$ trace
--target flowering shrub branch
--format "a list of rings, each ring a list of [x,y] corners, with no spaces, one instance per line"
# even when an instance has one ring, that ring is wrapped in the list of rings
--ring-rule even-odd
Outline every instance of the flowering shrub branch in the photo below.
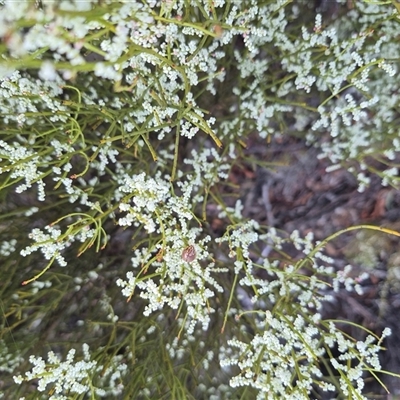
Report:
[[[285,135],[299,136],[329,161],[328,172],[344,167],[356,176],[360,192],[366,189],[373,173],[386,185],[398,186],[398,80],[394,79],[400,58],[398,42],[399,6],[393,2],[354,1],[353,9],[339,0],[336,18],[324,20],[318,12],[310,20],[308,6],[289,1],[157,0],[118,2],[106,0],[39,2],[2,0],[0,4],[0,115],[3,123],[0,144],[0,193],[3,197],[0,252],[6,277],[1,299],[11,338],[7,343],[0,341],[0,364],[9,377],[2,394],[6,397],[42,398],[73,399],[85,397],[161,398],[178,393],[181,398],[207,398],[308,399],[311,395],[322,398],[327,391],[331,396],[364,399],[367,372],[388,391],[378,373],[397,374],[382,370],[379,358],[388,329],[378,334],[359,326],[360,340],[349,333],[344,322],[324,317],[324,308],[340,289],[362,293],[361,278],[351,276],[351,265],[338,270],[334,260],[323,249],[338,236],[361,228],[398,236],[396,230],[368,225],[352,226],[316,243],[312,231],[303,237],[298,231],[285,233],[245,217],[243,201],[235,197],[234,168],[243,164],[266,165],[264,160],[254,161],[245,150],[250,137],[263,147]],[[83,345],[83,356],[76,360],[73,342]],[[39,355],[44,342],[53,350]],[[2,347],[16,353],[11,361]],[[299,255],[295,258],[286,251],[288,246]]]

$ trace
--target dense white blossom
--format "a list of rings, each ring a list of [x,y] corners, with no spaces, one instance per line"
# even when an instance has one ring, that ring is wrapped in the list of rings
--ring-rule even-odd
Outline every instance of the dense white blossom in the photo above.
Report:
[[[78,247],[77,256],[94,246],[98,252],[109,241],[107,229],[118,228],[118,238],[126,234],[134,238],[129,267],[113,281],[128,300],[143,299],[143,316],[173,315],[180,337],[165,344],[170,360],[181,362],[191,355],[189,346],[221,319],[222,331],[236,318],[238,323],[224,337],[220,348],[207,349],[199,365],[207,372],[218,357],[224,371],[232,375],[232,365],[240,369],[227,388],[221,383],[210,389],[198,384],[203,396],[212,399],[233,397],[231,390],[246,386],[256,389],[258,398],[306,399],[316,385],[327,392],[341,391],[342,396],[363,399],[365,369],[379,370],[380,341],[370,335],[363,341],[353,340],[321,317],[324,304],[342,289],[362,293],[361,278],[352,277],[350,264],[336,274],[331,260],[310,233],[303,238],[297,230],[286,235],[245,218],[241,199],[226,206],[214,189],[225,185],[245,138],[256,135],[261,144],[287,133],[306,138],[309,144],[319,146],[319,158],[329,159],[328,172],[350,164],[362,192],[370,185],[372,172],[380,176],[383,186],[399,184],[397,160],[400,144],[398,125],[399,80],[395,78],[399,67],[398,16],[394,7],[363,1],[331,21],[317,14],[311,26],[303,26],[299,5],[286,1],[231,0],[61,1],[22,1],[0,0],[0,37],[4,51],[0,63],[0,114],[5,128],[0,143],[0,170],[3,185],[30,202],[20,215],[29,218],[42,211],[31,199],[67,206],[54,223],[38,217],[28,237],[33,242],[18,252],[30,260],[38,250],[48,263],[37,279],[56,261],[62,267],[68,266],[68,249]],[[94,397],[123,396],[121,377],[129,367],[114,355],[108,365],[100,365],[85,344],[83,358],[75,362],[75,349],[69,351],[64,361],[52,351],[45,359],[31,355],[32,370],[13,378],[17,384],[35,379],[38,392],[49,391],[53,400],[86,393]],[[90,267],[85,278],[75,277],[73,290],[79,292],[85,284],[101,281],[103,266]],[[267,258],[272,248],[281,253],[288,244],[304,258],[296,262]],[[321,380],[320,359],[324,358],[339,375],[339,387]],[[99,302],[108,323],[117,326],[120,320],[106,295]],[[4,342],[0,342],[2,371],[12,372],[23,358],[8,359]],[[0,243],[0,255],[13,258],[19,243],[12,238]],[[208,213],[227,226],[224,232],[209,234]],[[53,281],[35,281],[30,296],[53,286]],[[373,157],[386,166],[376,173],[367,163]],[[152,325],[140,339],[143,344],[157,329]],[[196,143],[182,159],[180,145]],[[142,397],[152,397],[150,385],[140,389]],[[250,317],[253,327],[240,322],[243,314]],[[329,355],[333,346],[341,353],[336,359]],[[122,270],[114,263],[104,270]]]
[[[120,357],[114,357],[108,366],[99,365],[97,361],[93,360],[88,345],[84,343],[83,348],[83,357],[80,361],[75,361],[76,350],[71,348],[64,361],[52,351],[48,352],[46,361],[40,357],[30,356],[29,361],[33,366],[31,370],[25,373],[25,375],[14,376],[14,381],[18,384],[27,381],[38,379],[38,385],[37,389],[40,393],[46,390],[50,385],[54,394],[49,397],[51,399],[58,399],[63,398],[70,393],[79,394],[89,393],[93,396],[100,397],[104,397],[108,395],[112,395],[116,396],[120,394],[122,388],[118,382],[121,376],[125,374],[127,368],[126,364],[120,362]],[[101,373],[101,380],[100,378],[101,387],[93,387],[92,383],[93,377]]]

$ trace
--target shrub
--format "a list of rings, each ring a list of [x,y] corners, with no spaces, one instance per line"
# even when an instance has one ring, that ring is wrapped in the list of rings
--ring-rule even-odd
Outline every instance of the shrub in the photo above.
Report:
[[[1,3],[1,95],[2,137],[0,141],[2,213],[1,228],[3,339],[0,343],[4,397],[32,399],[131,398],[205,398],[305,399],[310,397],[367,398],[364,388],[368,375],[382,385],[379,355],[387,330],[377,333],[359,325],[360,339],[347,333],[346,322],[324,317],[324,309],[340,287],[361,292],[360,280],[350,275],[350,267],[338,271],[334,260],[323,252],[327,243],[341,234],[363,228],[400,236],[395,230],[370,226],[351,227],[320,241],[296,231],[288,233],[246,218],[231,179],[237,169],[247,165],[273,168],[273,164],[254,157],[245,149],[251,140],[265,146],[285,136],[297,137],[318,149],[320,157],[329,160],[329,169],[346,168],[358,178],[360,192],[368,185],[371,174],[380,176],[384,185],[398,185],[397,156],[400,146],[397,127],[399,82],[394,78],[399,58],[398,34],[399,10],[396,2],[337,1],[334,17],[325,20],[306,3],[255,0],[235,1],[188,0],[16,2],[6,0]]]

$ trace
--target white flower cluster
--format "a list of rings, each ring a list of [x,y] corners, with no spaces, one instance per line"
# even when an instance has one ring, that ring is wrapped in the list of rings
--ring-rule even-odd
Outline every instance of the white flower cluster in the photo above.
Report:
[[[310,308],[316,310],[321,309],[323,301],[330,300],[330,287],[328,283],[318,279],[318,275],[322,275],[329,279],[334,276],[332,264],[333,260],[319,251],[303,265],[312,270],[312,275],[308,276],[301,269],[302,265],[286,263],[283,269],[278,260],[272,261],[268,258],[261,258],[256,263],[251,259],[249,250],[251,245],[258,242],[267,244],[267,246],[281,251],[283,244],[289,242],[298,250],[302,252],[307,256],[314,249],[313,236],[310,232],[305,238],[301,238],[298,231],[294,231],[288,239],[283,239],[272,227],[267,234],[258,234],[259,226],[255,221],[249,221],[245,224],[231,227],[222,238],[215,239],[219,243],[228,242],[230,251],[228,256],[233,259],[234,271],[236,275],[244,271],[244,276],[239,280],[239,284],[244,290],[242,294],[246,292],[246,288],[251,288],[254,293],[250,303],[255,304],[260,300],[262,305],[265,297],[270,305],[274,305],[283,297],[287,296],[295,298],[298,305],[306,311]],[[257,271],[264,270],[272,279],[266,279],[257,276]],[[321,261],[320,265],[317,261]]]
[[[397,23],[392,17],[390,7],[360,1],[360,6],[351,11],[332,26],[330,33],[320,30],[308,35],[310,39],[329,35],[330,40],[319,45],[325,49],[325,57],[318,65],[318,79],[316,79],[316,88],[320,91],[328,90],[332,93],[318,108],[320,118],[313,123],[312,129],[317,132],[329,132],[333,139],[322,143],[320,157],[327,157],[334,165],[353,160],[360,162],[363,158],[387,151],[395,151],[398,132],[393,131],[393,122],[396,118],[394,107],[399,86],[398,80],[392,78],[396,75],[396,65],[391,61],[399,57],[399,49],[393,45],[395,40]],[[379,174],[385,183],[396,185],[398,181],[397,176],[393,176],[391,166],[386,170]],[[361,23],[359,34],[348,35],[353,29],[354,19]],[[370,27],[377,24],[381,27],[378,41],[373,39],[374,30]],[[361,192],[367,183],[364,174],[358,174]],[[317,138],[316,134],[309,133],[310,143]]]
[[[315,379],[323,376],[315,360],[325,354],[324,350],[321,346],[316,327],[307,323],[300,315],[296,317],[282,315],[273,317],[268,311],[264,319],[265,328],[261,334],[256,334],[248,344],[233,338],[227,343],[230,347],[223,350],[221,356],[221,366],[225,368],[229,366],[239,366],[240,374],[231,379],[230,383],[232,387],[248,386],[256,388],[259,392],[257,399],[274,399],[278,398],[293,399],[307,399],[305,393],[309,393],[312,389]],[[303,362],[298,362],[292,357],[293,349],[296,349],[296,354]],[[295,333],[301,331],[300,335]]]
[[[120,203],[119,210],[123,216],[118,215],[118,224],[124,227],[143,228],[149,234],[160,236],[156,244],[150,247],[142,247],[135,250],[131,261],[134,270],[128,272],[126,280],[118,279],[117,284],[122,288],[122,293],[130,299],[136,288],[140,290],[140,296],[149,302],[144,311],[145,316],[167,305],[176,310],[184,303],[189,318],[183,323],[188,334],[192,333],[197,322],[201,323],[205,330],[208,326],[213,309],[210,305],[210,299],[215,296],[214,291],[223,292],[222,287],[213,276],[225,271],[220,268],[215,268],[213,257],[208,248],[208,244],[211,239],[204,231],[191,209],[204,201],[203,192],[204,188],[226,177],[226,172],[229,166],[227,157],[223,158],[213,149],[204,148],[201,152],[192,151],[192,157],[183,161],[192,168],[189,174],[185,176],[179,172],[181,179],[176,184],[181,194],[178,196],[173,190],[169,175],[162,177],[160,173],[151,178],[144,173],[130,176],[122,171],[119,174],[119,186],[115,193],[115,200]],[[183,253],[189,246],[193,246],[195,253],[194,260],[184,258]],[[146,273],[148,268],[152,269],[152,274]],[[166,159],[169,154],[165,152]]]
[[[386,329],[376,345],[376,338],[369,336],[363,341],[356,341],[343,333],[331,322],[322,320],[320,312],[324,302],[332,299],[331,281],[333,284],[333,290],[337,291],[340,284],[345,284],[345,290],[362,292],[358,279],[349,277],[350,265],[336,274],[331,266],[333,260],[323,254],[322,250],[314,244],[312,234],[302,239],[296,230],[285,240],[273,228],[266,234],[258,234],[251,229],[258,229],[258,225],[249,223],[245,228],[232,229],[219,241],[228,243],[231,249],[235,245],[235,251],[231,251],[231,256],[239,258],[234,262],[236,273],[245,272],[239,282],[238,298],[240,297],[245,310],[265,315],[257,321],[256,333],[246,341],[233,338],[228,341],[228,346],[223,348],[220,355],[221,366],[231,373],[231,366],[238,366],[241,372],[229,381],[232,387],[250,386],[258,390],[258,399],[269,398],[308,399],[311,392],[317,388],[323,391],[338,392],[355,398],[366,399],[362,394],[364,386],[364,372],[369,369],[381,370],[378,355],[381,350],[380,342],[391,333]],[[303,252],[307,257],[294,264],[259,259],[256,264],[249,257],[248,246],[257,242],[263,242],[281,252],[285,243],[291,242],[298,251]],[[332,369],[341,376],[339,381],[327,383],[322,374],[319,359],[329,359]],[[245,303],[249,289],[255,293],[250,303]],[[331,349],[339,349],[339,357],[332,356]],[[259,277],[258,272],[265,272],[271,278]],[[246,262],[240,261],[241,255],[248,257]],[[282,302],[282,298],[293,299],[288,302]],[[312,271],[311,277],[306,272],[306,268]],[[242,311],[231,309],[238,315]],[[292,357],[294,348],[297,357]]]
[[[313,32],[304,27],[298,33],[291,36],[284,31],[288,20],[287,9],[278,4],[259,7],[257,11],[246,10],[242,17],[248,25],[265,27],[268,20],[268,31],[252,43],[249,53],[236,50],[235,55],[243,86],[233,87],[233,92],[240,100],[231,109],[241,116],[231,121],[224,121],[221,125],[222,135],[244,135],[254,127],[262,138],[276,134],[275,122],[290,115],[296,120],[292,129],[296,132],[304,131],[311,145],[320,146],[320,157],[328,158],[333,165],[348,164],[349,160],[359,162],[364,158],[387,151],[398,151],[396,144],[398,133],[395,129],[397,114],[394,107],[398,101],[399,83],[394,77],[397,71],[395,63],[400,53],[396,46],[397,22],[391,15],[395,12],[390,6],[361,2],[359,6],[323,29],[321,16],[317,15]],[[280,71],[284,70],[288,77],[283,80],[277,79],[278,84],[266,82],[266,76],[273,76],[274,70],[270,68],[277,59],[280,64]],[[390,164],[388,169],[380,173],[384,183],[395,185],[399,182],[397,175]],[[269,58],[262,48],[272,40],[274,44],[274,57]],[[378,39],[371,26],[380,26],[383,33]],[[323,99],[316,109],[307,104],[316,104],[322,93]],[[354,20],[360,21],[359,31],[354,33]],[[331,135],[330,140],[318,140],[326,132]],[[361,191],[366,182],[358,175]],[[244,43],[248,44],[247,31],[244,35]],[[319,117],[315,118],[315,113],[307,110],[318,112]],[[312,125],[312,130],[306,130],[308,125]],[[291,99],[300,98],[298,102]]]
[[[10,240],[1,242],[0,247],[0,255],[7,257],[11,255],[16,250],[15,247],[17,243],[17,241],[16,239],[12,239]]]
[[[365,384],[364,376],[364,372],[369,369],[376,371],[382,370],[379,358],[379,353],[382,349],[381,344],[384,339],[392,334],[389,328],[385,328],[380,338],[378,338],[368,335],[364,341],[359,341],[351,340],[330,321],[328,334],[324,335],[324,339],[325,343],[330,349],[337,348],[340,353],[339,357],[331,358],[330,361],[334,369],[340,373],[340,387],[344,396],[352,396],[353,398],[368,399],[361,394]]]
[[[63,233],[58,227],[50,225],[46,226],[44,231],[38,228],[33,229],[29,236],[35,243],[22,250],[20,254],[25,257],[34,252],[40,250],[46,260],[50,260],[50,265],[55,259],[60,266],[64,267],[68,264],[63,254],[64,250],[69,247],[72,243],[77,241],[83,243],[88,241],[92,241],[97,234],[95,229],[89,228],[89,225],[84,225],[78,228],[75,232],[68,234]]]
[[[295,316],[266,312],[265,317],[260,323],[261,333],[257,333],[248,343],[235,339],[228,341],[228,347],[222,349],[220,356],[221,367],[228,369],[232,366],[239,366],[240,373],[231,379],[230,383],[232,387],[248,386],[258,389],[257,399],[309,399],[309,394],[317,388],[325,392],[334,392],[338,391],[344,395],[359,399],[368,399],[361,394],[364,386],[363,374],[365,370],[369,368],[376,370],[381,370],[378,353],[381,349],[380,342],[391,333],[388,329],[383,332],[378,344],[374,344],[377,339],[369,335],[365,341],[356,343],[348,339],[333,323],[329,323],[329,332],[324,333],[324,340],[320,341],[320,330],[317,325],[319,321],[315,318],[312,324],[300,315]],[[318,360],[327,356],[332,348],[338,348],[340,353],[338,358],[329,357],[331,365],[341,376],[339,387],[325,381],[320,368]],[[296,357],[292,357],[295,348]]]
[[[360,284],[363,280],[368,278],[370,276],[366,272],[357,277],[351,276],[353,267],[350,265],[346,265],[342,270],[338,271],[334,277],[332,282],[333,288],[336,292],[340,289],[341,285],[343,285],[346,291],[350,292],[355,291],[361,295],[363,292],[362,286]]]
[[[0,161],[7,160],[8,165],[0,169],[0,173],[5,173],[10,172],[9,177],[17,182],[24,178],[25,183],[19,184],[15,189],[17,193],[22,193],[32,186],[33,182],[37,184],[38,192],[38,198],[41,202],[45,200],[45,189],[44,191],[45,184],[42,179],[43,175],[41,171],[38,169],[41,160],[46,159],[45,155],[42,159],[41,156],[28,148],[29,143],[22,145],[16,142],[9,144],[2,140],[0,140]]]
[[[45,228],[48,233],[46,233],[41,230],[37,228],[33,229],[29,236],[35,243],[21,251],[21,255],[25,257],[34,252],[40,249],[46,260],[52,260],[56,259],[60,266],[66,267],[67,263],[61,252],[71,244],[71,241],[58,241],[58,240],[62,233],[58,228],[50,226],[46,226]]]
[[[2,174],[9,173],[10,183],[19,183],[15,189],[17,193],[25,192],[35,184],[38,189],[38,201],[45,201],[46,195],[44,178],[49,175],[53,175],[53,180],[62,183],[70,197],[70,201],[74,201],[80,197],[85,197],[82,191],[72,185],[72,179],[66,176],[71,169],[70,158],[75,153],[74,142],[80,149],[85,145],[82,132],[79,136],[70,116],[71,111],[60,101],[59,97],[63,92],[60,82],[43,82],[38,79],[34,80],[26,74],[16,71],[11,75],[1,80],[0,89],[2,100],[0,107],[0,112],[4,117],[3,121],[7,124],[17,123],[19,128],[39,125],[39,121],[49,121],[53,127],[44,132],[40,132],[33,127],[34,134],[27,135],[22,131],[13,137],[13,141],[0,140],[0,159],[5,165],[0,170]],[[59,140],[53,137],[50,141],[51,146],[48,146],[47,137],[58,131],[63,139]],[[72,130],[66,130],[64,125],[69,120],[72,125]],[[102,165],[106,162],[101,151],[100,157]],[[59,127],[54,129],[55,123],[60,123]],[[24,179],[24,183],[19,182]]]
[[[49,352],[47,362],[40,357],[30,356],[29,361],[33,366],[32,370],[25,373],[25,375],[14,376],[14,380],[17,384],[21,384],[25,381],[38,380],[38,385],[37,390],[40,392],[46,391],[47,386],[51,385],[53,394],[48,398],[51,400],[68,400],[70,393],[79,394],[83,394],[87,393],[97,397],[117,396],[121,394],[123,388],[121,384],[121,378],[126,372],[126,364],[122,363],[119,356],[114,357],[106,367],[93,360],[88,345],[84,343],[83,348],[84,358],[79,361],[75,361],[75,349],[71,349],[68,353],[65,361],[63,361],[52,351]],[[93,382],[101,375],[99,387],[94,386]]]
[[[19,127],[26,126],[31,126],[37,122],[37,117],[42,113],[46,113],[51,122],[67,122],[66,113],[68,109],[58,98],[63,91],[60,85],[64,83],[60,78],[57,82],[46,81],[48,80],[33,79],[29,74],[16,71],[0,79],[0,96],[2,100],[0,106],[0,110],[4,123],[9,124],[13,122],[17,123]],[[3,11],[0,15],[4,16]]]
[[[13,373],[16,368],[24,361],[23,357],[19,354],[16,354],[10,350],[4,340],[0,340],[0,372],[2,372]]]
[[[317,109],[320,118],[312,124],[315,132],[328,131],[333,139],[322,144],[321,156],[329,158],[334,165],[357,158],[360,152],[372,155],[381,142],[381,129],[396,117],[394,111],[398,83],[392,78],[396,71],[387,59],[394,58],[398,51],[393,46],[396,24],[388,7],[373,6],[363,2],[339,21],[340,29],[333,24],[327,29],[323,28],[321,16],[317,15],[313,33],[303,27],[299,35],[290,35],[285,31],[291,8],[283,0],[261,6],[257,1],[232,3],[221,1],[210,6],[207,1],[202,1],[205,14],[211,17],[217,10],[224,14],[223,28],[219,25],[207,31],[201,24],[180,23],[186,6],[185,1],[163,2],[126,2],[109,14],[102,7],[97,8],[99,17],[89,18],[87,11],[97,2],[76,3],[62,2],[59,7],[63,12],[59,14],[57,4],[44,2],[41,9],[24,0],[18,10],[10,0],[5,2],[0,18],[0,37],[7,37],[6,43],[10,54],[19,57],[47,47],[54,51],[54,66],[48,60],[41,65],[45,83],[22,75],[18,71],[2,80],[5,120],[31,124],[36,118],[27,116],[29,111],[52,110],[51,121],[65,121],[72,113],[62,101],[56,100],[63,92],[62,81],[75,77],[74,67],[85,63],[91,66],[93,74],[88,77],[84,103],[104,105],[112,103],[117,110],[124,107],[125,99],[116,95],[105,97],[94,86],[93,75],[113,81],[116,93],[129,91],[131,106],[116,119],[124,135],[133,132],[157,132],[160,140],[170,133],[178,116],[180,135],[192,138],[199,130],[212,131],[213,120],[205,120],[205,114],[197,105],[192,89],[206,79],[208,91],[215,95],[215,79],[225,80],[225,74],[220,65],[227,47],[236,36],[242,35],[246,52],[235,49],[235,57],[242,84],[234,87],[232,93],[239,99],[233,105],[232,111],[239,111],[240,116],[224,122],[214,129],[221,129],[221,136],[240,137],[251,129],[250,120],[262,138],[276,133],[275,120],[291,114],[303,103],[284,100],[303,90],[307,93],[314,89],[320,93],[331,92]],[[83,58],[81,48],[87,44],[80,40],[107,27],[110,22],[116,27],[112,37],[100,37],[99,42],[88,47],[103,60],[99,61]],[[265,84],[265,78],[271,71],[271,65],[278,58],[281,69],[294,77],[283,82]],[[36,23],[23,34],[14,23],[27,16]],[[313,118],[304,110],[294,116],[298,120],[294,126],[303,126]],[[52,82],[44,72],[57,68],[57,63],[62,63],[63,79],[56,74]],[[345,38],[352,20],[360,21],[360,32]],[[384,34],[377,40],[372,40],[373,32],[369,26],[378,24]],[[395,173],[382,173],[385,183],[396,182]],[[262,48],[273,42],[276,54],[268,56]],[[104,159],[92,165],[103,174],[105,163]],[[205,46],[200,45],[207,36],[214,38]],[[308,132],[310,143],[315,141],[316,133]],[[394,142],[385,144],[386,150],[394,146]],[[317,51],[321,53],[316,66],[315,57]],[[65,67],[62,60],[68,60],[70,68]],[[25,93],[33,93],[33,97],[20,96]],[[113,117],[109,113],[105,119],[110,122]],[[291,17],[298,15],[293,8]],[[66,28],[71,36],[64,34]],[[179,112],[183,105],[185,112]]]
[[[219,243],[228,242],[229,246],[229,257],[239,259],[234,263],[235,267],[234,271],[237,275],[243,268],[246,265],[246,272],[252,277],[252,263],[249,252],[249,246],[259,240],[259,236],[255,230],[259,228],[258,222],[251,220],[246,223],[236,229],[228,230],[222,238],[217,238],[215,242]],[[246,259],[246,264],[242,260],[242,259]]]
[[[0,63],[0,114],[7,130],[0,144],[0,171],[7,185],[15,185],[19,194],[37,185],[40,201],[46,200],[45,187],[59,198],[62,189],[76,215],[83,215],[80,206],[90,208],[138,237],[131,261],[132,269],[116,283],[129,300],[136,290],[146,302],[145,315],[170,307],[187,335],[209,327],[217,296],[226,286],[221,274],[232,270],[238,293],[251,294],[252,311],[260,304],[271,309],[248,344],[233,337],[221,363],[224,367],[238,366],[242,373],[231,380],[232,387],[249,386],[259,389],[259,399],[277,395],[283,398],[303,398],[317,383],[324,391],[338,389],[318,381],[322,374],[314,360],[330,353],[321,343],[318,312],[328,297],[328,284],[317,277],[333,275],[331,260],[315,250],[311,235],[301,239],[296,231],[286,241],[272,229],[263,235],[256,221],[243,221],[241,201],[233,207],[220,207],[219,219],[229,218],[232,224],[216,243],[229,247],[229,257],[214,255],[211,237],[195,216],[200,208],[205,218],[211,186],[227,178],[239,144],[251,132],[264,140],[287,129],[297,135],[301,129],[312,144],[327,132],[327,139],[320,144],[321,154],[337,166],[356,159],[362,172],[357,171],[361,191],[369,182],[365,157],[379,153],[394,163],[400,147],[397,123],[399,83],[394,63],[400,56],[397,44],[398,22],[387,9],[363,2],[325,29],[320,14],[316,17],[313,31],[305,27],[294,28],[299,6],[285,0],[263,2],[256,0],[158,0],[114,2],[110,0],[42,2],[0,0],[0,34],[5,50]],[[54,353],[49,353],[48,362],[32,356],[33,370],[15,381],[39,379],[39,391],[54,383],[54,399],[66,398],[68,392],[79,394],[89,392],[94,396],[119,395],[118,380],[125,364],[111,378],[112,393],[88,384],[102,366],[93,361],[86,346],[84,360],[75,363],[72,349],[63,363]],[[74,242],[92,244],[102,228],[91,229],[91,223],[79,220],[63,233],[59,227],[35,228],[30,235],[34,243],[20,252],[24,257],[39,249],[47,260],[66,266],[65,249]],[[363,361],[351,368],[343,360],[365,356],[365,362],[378,370],[377,347],[369,340],[355,344],[358,353],[350,353],[355,346],[331,325],[328,347],[338,345],[342,357],[331,362],[334,369],[347,375],[361,398]],[[298,263],[271,261],[263,256],[256,262],[252,249],[261,242],[280,251],[288,241],[308,257]],[[203,108],[223,87],[224,117],[218,118]],[[177,168],[181,143],[202,135],[190,157]],[[398,182],[396,165],[380,173],[385,185]],[[334,290],[342,283],[349,290],[353,284],[346,270],[334,280]],[[16,244],[3,242],[0,252],[7,257]],[[181,359],[177,344],[167,346],[172,358]],[[142,155],[150,154],[158,166],[143,162]],[[287,301],[292,307],[286,315],[278,306]],[[370,26],[378,26],[383,34],[377,39]],[[204,360],[204,370],[213,357],[211,351]],[[349,25],[356,21],[361,25],[357,32]],[[230,270],[219,268],[220,262],[230,266]],[[115,323],[118,317],[111,312],[109,319]],[[348,383],[343,381],[345,397]],[[220,85],[229,76],[228,85]]]
[[[54,122],[70,122],[71,130],[60,129],[60,135],[67,140],[52,139],[53,153],[50,146],[45,154],[30,155],[16,165],[13,178],[24,177],[27,181],[25,185],[20,185],[19,192],[27,190],[34,181],[39,186],[39,199],[44,200],[45,194],[43,178],[52,173],[57,188],[61,185],[66,190],[71,203],[81,198],[81,204],[92,206],[86,191],[73,184],[73,179],[67,175],[71,168],[71,163],[66,161],[81,150],[80,154],[89,153],[89,147],[94,152],[87,167],[93,168],[102,176],[109,161],[115,163],[118,152],[114,147],[114,140],[106,141],[115,134],[116,125],[122,132],[122,139],[133,132],[157,132],[159,141],[172,132],[180,107],[186,110],[179,118],[179,135],[191,138],[201,129],[218,141],[211,130],[216,118],[205,119],[204,114],[197,105],[193,94],[189,89],[199,83],[199,74],[206,74],[209,91],[216,90],[212,84],[214,78],[224,76],[218,70],[217,61],[225,55],[216,49],[222,44],[216,39],[208,49],[199,49],[200,40],[207,35],[216,35],[199,25],[183,26],[175,19],[158,18],[154,11],[155,3],[127,2],[110,13],[97,4],[100,17],[90,18],[86,12],[93,7],[91,3],[80,4],[66,1],[59,4],[44,2],[40,8],[28,1],[22,1],[18,10],[13,2],[5,1],[0,15],[0,37],[7,36],[7,47],[11,56],[22,57],[47,47],[52,50],[53,61],[46,60],[42,63],[39,75],[42,79],[34,79],[27,74],[17,71],[5,74],[0,81],[3,100],[0,109],[6,124],[17,122],[20,127],[41,121],[44,127],[50,121],[53,125],[27,139],[21,134],[15,146],[34,148],[43,146],[41,138],[54,133]],[[116,118],[104,110],[103,121],[112,123],[113,130],[109,130],[104,140],[102,131],[96,129],[92,132],[102,143],[91,146],[86,143],[87,138],[75,117],[80,104],[72,100],[65,81],[76,78],[74,67],[84,63],[92,66],[92,74],[87,75],[87,92],[78,95],[85,104],[96,108],[110,105],[115,110],[127,109]],[[107,36],[100,40],[96,49],[89,47],[105,60],[92,62],[83,58],[80,39],[107,28],[111,22],[116,28],[112,40]],[[113,81],[115,90],[112,96],[100,95],[94,75]],[[23,33],[18,28],[19,21],[28,15],[33,25]],[[185,3],[177,2],[166,12],[180,14]],[[55,166],[50,171],[40,172],[38,166],[42,163]],[[126,102],[123,91],[130,91],[130,106],[126,109]],[[61,68],[63,72],[62,78],[54,72]],[[4,150],[13,154],[14,150],[10,147]],[[88,186],[82,178],[79,185]],[[143,147],[143,140],[138,140],[137,144]],[[136,45],[144,51],[134,51]],[[122,57],[126,60],[122,64],[118,60]],[[67,59],[69,68],[62,63]],[[193,32],[197,38],[190,37]],[[71,35],[65,35],[66,29]]]
[[[171,193],[171,183],[158,176],[150,179],[144,173],[130,177],[128,176],[121,180],[119,191],[123,197],[120,204],[120,211],[126,215],[118,218],[118,224],[122,226],[142,227],[149,233],[155,233],[162,236],[153,247],[137,249],[132,260],[132,265],[137,272],[131,271],[127,273],[127,280],[118,279],[117,284],[123,288],[122,293],[130,298],[136,288],[140,289],[140,296],[148,301],[144,313],[147,315],[167,305],[174,309],[178,309],[183,301],[190,320],[189,333],[193,331],[195,322],[201,322],[204,328],[207,328],[213,308],[209,306],[209,299],[215,296],[214,290],[221,292],[222,288],[212,276],[214,272],[214,262],[210,261],[211,256],[208,251],[207,244],[211,238],[205,235],[201,226],[196,227],[190,226],[194,216],[191,211],[190,196],[195,186],[194,184],[182,185],[183,194],[179,197]],[[195,253],[194,259],[185,260],[183,253],[188,246],[193,246]],[[152,270],[152,274],[145,274],[148,268]]]

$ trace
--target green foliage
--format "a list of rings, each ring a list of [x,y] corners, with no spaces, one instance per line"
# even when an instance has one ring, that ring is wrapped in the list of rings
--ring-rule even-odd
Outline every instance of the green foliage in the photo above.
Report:
[[[273,164],[249,155],[245,148],[251,139],[265,146],[285,134],[298,137],[317,147],[332,169],[346,167],[358,177],[361,192],[370,180],[366,170],[381,177],[384,184],[397,185],[398,117],[399,82],[394,77],[398,60],[398,4],[355,1],[353,9],[338,1],[336,18],[324,20],[307,5],[288,1],[161,0],[129,1],[94,0],[49,2],[0,1],[1,72],[0,207],[1,304],[5,322],[1,325],[0,370],[4,372],[1,389],[4,398],[47,399],[119,398],[128,399],[299,399],[331,397],[353,399],[372,397],[364,391],[365,379],[371,375],[385,390],[379,358],[388,329],[378,334],[360,326],[356,338],[346,328],[354,323],[324,318],[324,307],[341,287],[361,292],[359,281],[346,270],[336,271],[335,261],[324,254],[325,244],[346,232],[361,228],[399,236],[396,231],[370,226],[351,227],[315,244],[312,233],[302,238],[297,231],[286,233],[243,217],[243,207],[230,176],[241,166],[273,168]]]

